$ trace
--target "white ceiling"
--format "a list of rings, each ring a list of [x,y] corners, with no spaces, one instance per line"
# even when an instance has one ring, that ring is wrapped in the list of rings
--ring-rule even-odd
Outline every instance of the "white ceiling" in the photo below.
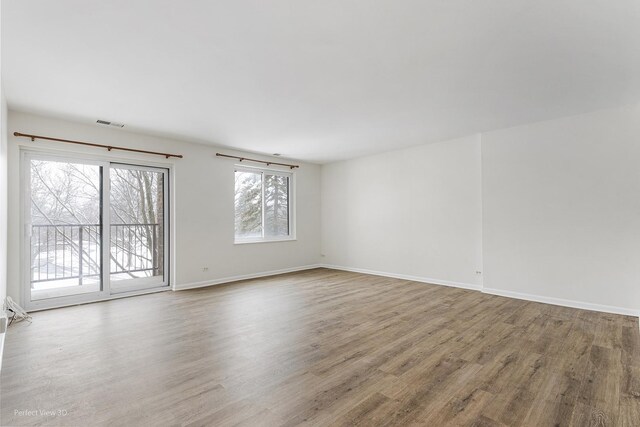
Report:
[[[288,157],[317,162],[326,162],[640,101],[640,2],[636,0],[312,0],[221,0],[217,1],[137,0],[2,0],[2,64],[3,82],[10,108],[94,122],[98,118],[126,123],[128,129],[264,153],[279,152]]]

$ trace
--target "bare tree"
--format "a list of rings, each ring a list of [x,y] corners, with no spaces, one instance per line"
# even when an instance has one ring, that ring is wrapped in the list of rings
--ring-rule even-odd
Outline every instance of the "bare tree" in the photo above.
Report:
[[[32,265],[39,269],[46,265],[48,278],[50,265],[54,271],[53,279],[57,279],[60,270],[64,273],[84,265],[87,274],[99,275],[101,271],[101,170],[99,166],[34,160],[31,164],[31,207],[33,228],[38,230],[37,238],[32,236]],[[132,278],[142,275],[164,275],[164,202],[164,189],[163,174],[153,171],[119,168],[113,167],[111,179],[110,210],[112,225],[108,247],[113,270]]]

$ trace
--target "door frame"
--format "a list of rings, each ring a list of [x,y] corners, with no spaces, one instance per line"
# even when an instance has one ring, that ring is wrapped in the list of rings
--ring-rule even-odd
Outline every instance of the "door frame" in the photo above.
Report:
[[[32,148],[21,147],[20,152],[20,250],[20,291],[23,307],[29,311],[35,311],[107,300],[170,290],[175,280],[174,269],[175,262],[173,246],[174,220],[174,202],[172,189],[174,184],[173,162],[152,162],[136,157],[125,157],[106,155],[91,155],[86,153],[63,150]],[[30,257],[31,245],[30,241],[31,223],[26,221],[30,214],[31,207],[30,198],[30,180],[31,170],[30,163],[31,159],[77,162],[102,166],[102,207],[101,211],[103,232],[101,236],[102,260],[102,286],[99,291],[83,294],[31,300],[31,262]],[[165,277],[162,285],[151,288],[135,290],[122,289],[113,294],[110,289],[109,258],[110,250],[104,250],[105,244],[110,248],[109,188],[110,180],[108,176],[111,164],[126,165],[165,170],[164,197],[166,218],[165,243]]]

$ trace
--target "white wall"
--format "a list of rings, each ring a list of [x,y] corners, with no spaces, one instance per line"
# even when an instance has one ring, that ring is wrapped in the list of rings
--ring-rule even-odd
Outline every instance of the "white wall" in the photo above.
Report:
[[[484,287],[489,291],[524,297],[541,296],[565,304],[579,301],[581,306],[620,312],[627,310],[637,313],[640,308],[640,107],[626,107],[486,133],[482,135]]]
[[[7,149],[7,105],[5,97],[4,88],[2,84],[2,76],[1,69],[2,55],[0,51],[0,316],[2,315],[1,310],[1,306],[7,293],[7,247],[8,243],[7,232],[8,202],[8,193],[7,180],[8,176]],[[1,350],[2,345],[0,342],[0,359],[2,351]],[[2,20],[0,17],[0,28]],[[0,6],[0,15],[2,9]]]
[[[322,263],[348,269],[379,272],[398,277],[410,277],[431,282],[481,288],[485,292],[569,306],[635,315],[640,314],[640,105],[608,110],[486,133],[473,137],[421,146],[322,166]]]
[[[7,106],[3,90],[1,88],[1,81],[0,83],[0,306],[7,294],[7,248],[8,242],[7,238],[8,198],[8,188],[7,184],[8,174],[8,165],[7,161],[8,157],[7,124]]]
[[[614,109],[486,133],[476,136],[417,147],[321,166],[303,164],[297,175],[298,241],[233,246],[233,162],[214,158],[215,148],[13,112],[9,112],[8,131],[26,132],[183,153],[186,158],[173,161],[175,184],[175,246],[174,283],[181,285],[213,282],[230,277],[312,265],[319,261],[325,264],[478,289],[494,293],[615,312],[638,314],[640,307],[640,106]],[[34,142],[9,136],[9,295],[19,297],[19,168],[18,145],[68,150],[75,147],[57,143]],[[88,149],[92,153],[108,155],[100,150]]]
[[[234,245],[234,160],[215,158],[216,148],[111,129],[92,124],[82,124],[10,111],[8,119],[9,141],[9,242],[8,269],[9,279],[8,294],[19,299],[21,278],[19,254],[20,230],[20,190],[19,181],[20,159],[19,155],[20,147],[46,147],[56,150],[72,151],[119,158],[126,156],[131,159],[174,164],[173,207],[174,225],[172,234],[175,258],[172,267],[172,283],[179,287],[216,282],[228,278],[312,265],[318,262],[320,247],[320,169],[318,165],[300,163],[301,167],[296,172],[297,241]],[[53,142],[32,141],[12,136],[14,131],[159,151],[173,152],[184,155],[183,159],[166,160],[157,156],[126,154]],[[209,272],[203,272],[202,267],[209,267]]]
[[[323,263],[353,269],[368,270],[434,282],[478,288],[483,280],[476,271],[481,270],[481,227],[482,223],[480,145],[479,136],[473,136],[452,141],[425,145],[327,165],[322,167],[322,243]]]

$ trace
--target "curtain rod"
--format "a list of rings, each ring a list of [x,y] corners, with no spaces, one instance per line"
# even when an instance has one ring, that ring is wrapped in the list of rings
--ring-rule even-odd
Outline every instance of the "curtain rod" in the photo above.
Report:
[[[231,158],[239,160],[240,162],[245,161],[249,161],[253,162],[266,164],[267,166],[274,165],[289,167],[290,169],[299,168],[299,165],[295,165],[289,164],[266,161],[254,159],[243,157],[228,155],[220,153],[216,153],[216,156],[220,157]]]
[[[68,143],[89,146],[96,147],[105,148],[109,151],[116,150],[141,153],[147,154],[158,155],[168,158],[172,157],[183,158],[183,155],[151,151],[130,148],[114,146],[105,145],[101,144],[77,141],[63,139],[22,133],[18,132],[14,132],[13,136],[20,137],[25,137],[29,138],[33,141],[36,139],[55,141]]]

